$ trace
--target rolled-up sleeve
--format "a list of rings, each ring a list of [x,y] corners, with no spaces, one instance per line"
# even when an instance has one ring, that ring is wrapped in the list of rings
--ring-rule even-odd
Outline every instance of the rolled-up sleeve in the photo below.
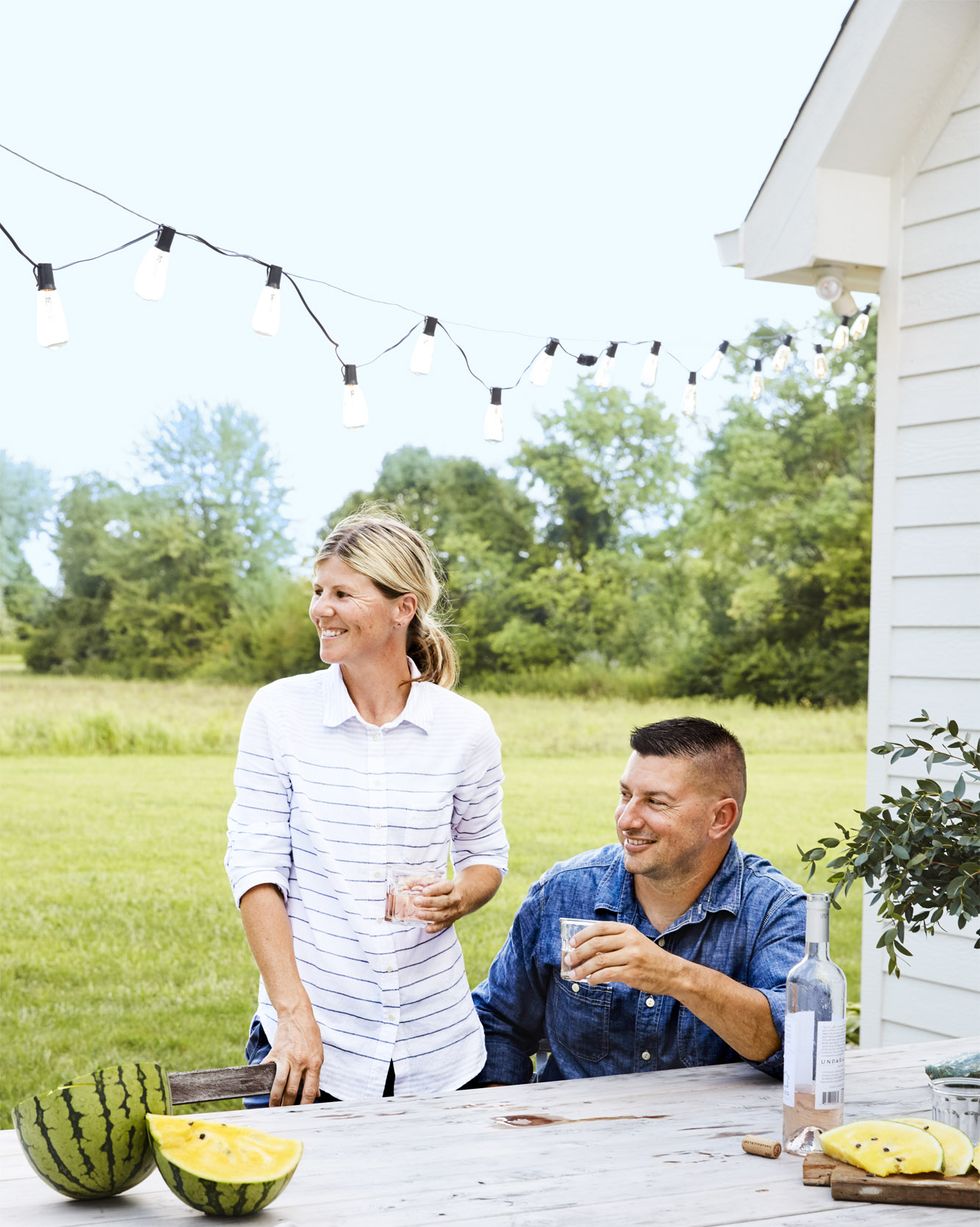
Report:
[[[270,882],[280,890],[284,898],[288,896],[291,861],[290,809],[291,785],[289,777],[274,747],[264,697],[261,690],[250,703],[243,722],[234,776],[235,798],[228,814],[228,838],[225,865],[236,903],[250,888]]]
[[[777,1078],[782,1077],[786,1003],[786,977],[790,969],[803,958],[804,950],[806,899],[804,894],[788,894],[772,906],[759,932],[759,937],[753,950],[747,982],[767,998],[773,1023],[779,1037],[779,1049],[762,1062],[748,1062],[763,1072]]]
[[[451,824],[453,865],[457,871],[472,865],[491,865],[506,874],[508,861],[508,844],[502,818],[503,782],[500,741],[487,717],[468,754],[464,773],[455,791]]]
[[[476,1084],[520,1084],[530,1082],[533,1074],[532,1058],[545,1034],[546,987],[535,952],[539,922],[538,887],[536,883],[518,912],[504,945],[492,963],[486,979],[473,990],[473,1000],[484,1029],[487,1059],[483,1070],[476,1080]]]

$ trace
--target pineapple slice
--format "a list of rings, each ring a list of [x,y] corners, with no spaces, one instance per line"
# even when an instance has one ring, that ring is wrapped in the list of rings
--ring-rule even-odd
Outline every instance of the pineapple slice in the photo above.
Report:
[[[836,1127],[823,1133],[820,1140],[823,1150],[832,1157],[860,1168],[875,1176],[885,1176],[898,1173],[907,1174],[942,1171],[944,1156],[942,1145],[932,1133],[907,1124],[883,1120],[864,1120]]]
[[[960,1130],[950,1125],[925,1118],[895,1118],[898,1122],[922,1129],[932,1134],[940,1143],[944,1151],[943,1175],[947,1177],[965,1174],[969,1169],[973,1159],[974,1148],[970,1138]]]

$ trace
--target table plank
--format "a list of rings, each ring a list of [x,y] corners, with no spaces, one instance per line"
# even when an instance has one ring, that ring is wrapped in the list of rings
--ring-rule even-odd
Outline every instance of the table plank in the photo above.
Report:
[[[539,1225],[658,1223],[658,1227],[712,1227],[742,1223],[859,1227],[873,1221],[881,1227],[910,1227],[978,1222],[974,1212],[944,1208],[873,1206],[832,1201],[829,1189],[803,1187],[800,1160],[785,1154],[775,1161],[744,1154],[739,1143],[746,1132],[778,1137],[781,1124],[780,1085],[743,1064],[596,1079],[465,1091],[425,1098],[415,1097],[235,1113],[201,1113],[202,1118],[243,1123],[303,1140],[306,1150],[298,1173],[286,1191],[262,1217],[264,1227],[297,1227],[328,1222],[335,1227],[380,1223],[411,1227],[482,1222]],[[166,1224],[203,1220],[171,1195],[156,1174],[132,1192],[99,1203],[68,1202],[38,1180],[19,1151],[12,1131],[0,1133],[0,1202],[7,1216],[35,1227],[71,1227],[83,1223]],[[926,1061],[980,1046],[980,1038],[847,1053],[847,1116],[929,1113]],[[565,1117],[564,1123],[513,1129],[498,1119],[516,1113]]]

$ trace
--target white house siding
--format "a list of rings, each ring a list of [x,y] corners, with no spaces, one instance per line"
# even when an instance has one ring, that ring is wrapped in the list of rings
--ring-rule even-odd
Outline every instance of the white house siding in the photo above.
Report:
[[[915,728],[907,721],[923,707],[940,720],[956,718],[965,729],[980,730],[980,69],[974,73],[921,164],[897,177],[891,267],[883,274],[881,320],[872,612],[872,652],[869,685],[869,729],[872,740],[897,739]],[[885,974],[873,909],[866,902],[862,962],[862,1042],[872,1045],[976,1033],[980,1009],[980,951],[972,951],[972,938],[952,926],[932,939],[912,939],[913,957],[898,980]],[[875,759],[869,772],[869,796],[896,791],[918,771],[905,760],[891,767],[885,759]]]

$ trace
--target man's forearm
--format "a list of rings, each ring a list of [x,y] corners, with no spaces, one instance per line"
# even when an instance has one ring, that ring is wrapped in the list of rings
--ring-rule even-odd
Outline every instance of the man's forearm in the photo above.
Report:
[[[773,1022],[768,999],[762,992],[732,979],[723,973],[677,957],[678,967],[672,979],[670,994],[710,1028],[727,1044],[746,1060],[760,1062],[773,1055],[780,1048],[780,1038]]]

